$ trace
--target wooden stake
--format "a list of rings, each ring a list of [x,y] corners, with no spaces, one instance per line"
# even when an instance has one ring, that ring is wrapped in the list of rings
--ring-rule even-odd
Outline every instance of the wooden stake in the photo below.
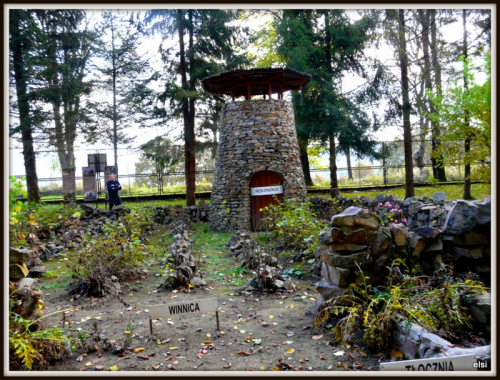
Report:
[[[155,335],[153,333],[153,325],[151,317],[149,320],[150,328],[151,335]]]
[[[217,310],[216,312],[216,319],[217,325],[217,329],[220,333],[219,320],[219,315]]]

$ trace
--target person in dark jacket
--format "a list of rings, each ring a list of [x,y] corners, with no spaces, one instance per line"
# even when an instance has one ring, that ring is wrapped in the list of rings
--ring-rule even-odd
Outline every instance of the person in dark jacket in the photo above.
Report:
[[[109,210],[111,210],[112,209],[114,205],[122,205],[122,202],[119,196],[118,191],[122,189],[122,188],[120,184],[116,179],[116,174],[112,173],[111,173],[109,177],[111,179],[107,182],[106,186],[109,197]]]

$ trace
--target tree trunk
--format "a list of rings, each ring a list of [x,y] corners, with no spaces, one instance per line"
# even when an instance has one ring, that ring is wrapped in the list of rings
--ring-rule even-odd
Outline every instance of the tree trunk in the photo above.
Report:
[[[465,115],[464,126],[465,124],[464,153],[464,178],[465,181],[464,186],[464,193],[463,198],[466,200],[472,200],[473,198],[471,194],[471,176],[470,178],[471,171],[470,160],[469,156],[470,146],[470,139],[468,133],[470,126],[470,120],[469,111],[466,105],[465,111]],[[463,39],[464,58],[467,59],[468,58],[467,35],[466,23],[467,19],[467,12],[465,9],[462,11],[463,21],[463,26],[464,30]],[[468,91],[468,85],[466,77],[464,73],[464,90],[466,94]]]
[[[300,155],[300,160],[304,176],[306,186],[313,186],[313,182],[311,177],[309,160],[307,150],[308,143],[308,139],[302,138],[298,138],[299,149]]]
[[[444,164],[444,159],[440,147],[440,125],[438,120],[431,120],[431,138],[432,150],[431,159],[434,178],[441,182],[447,182]],[[435,81],[436,95],[441,96],[441,68],[438,56],[437,46],[438,42],[437,43],[436,11],[435,9],[427,11],[430,13],[430,20],[431,36],[432,42],[430,43],[430,47],[432,58],[432,66],[435,76]],[[434,107],[433,102],[429,103]]]
[[[336,151],[335,138],[334,134],[330,134],[329,139],[329,161],[331,189],[331,197],[334,198],[340,196],[340,192],[338,188],[337,170],[336,159]]]
[[[20,20],[15,16],[10,18],[11,25],[10,30],[12,36],[10,46],[13,56],[13,62],[14,74],[20,119],[20,126],[22,139],[24,163],[26,175],[28,198],[28,203],[40,203],[40,195],[36,167],[36,159],[33,144],[31,118],[30,115],[30,108],[27,91],[25,65],[23,54],[23,44],[21,39]],[[14,10],[10,12],[25,12],[21,10]]]
[[[410,118],[411,105],[409,99],[408,65],[408,61],[406,47],[405,24],[404,10],[399,10],[399,31],[398,35],[399,49],[399,55],[401,71],[402,92],[403,106],[402,105],[403,117],[404,147],[405,153],[405,198],[409,198],[414,196],[414,180],[413,171],[412,148],[412,142]]]
[[[345,152],[346,156],[348,173],[348,178],[349,180],[353,181],[353,177],[351,159],[350,148],[348,147]]]
[[[115,43],[113,16],[111,11],[111,18],[110,16],[111,26],[111,32],[112,54],[112,80],[113,102],[113,137],[114,159],[114,164],[117,175],[118,173],[117,148],[118,143],[117,128],[118,128],[117,123],[117,114],[116,91],[116,79],[117,75]]]
[[[185,97],[182,101],[182,107],[184,126],[185,170],[186,192],[186,198],[187,206],[191,206],[196,204],[195,195],[196,164],[195,163],[195,145],[194,122],[195,118],[194,105],[194,99]],[[188,87],[187,74],[186,55],[184,43],[184,33],[185,27],[183,10],[177,10],[178,24],[178,32],[180,51],[180,69],[182,85],[183,90],[187,93],[191,86]],[[192,22],[189,26],[189,35],[188,58],[190,61],[189,69],[191,74],[194,65],[193,38]],[[189,9],[189,17],[192,18],[192,11]],[[191,75],[190,82],[193,82],[193,76]]]

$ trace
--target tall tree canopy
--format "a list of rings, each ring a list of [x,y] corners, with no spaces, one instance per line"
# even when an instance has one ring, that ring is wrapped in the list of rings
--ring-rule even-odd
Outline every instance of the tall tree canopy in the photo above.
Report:
[[[114,152],[114,165],[118,168],[118,144],[128,144],[134,140],[123,131],[139,126],[144,128],[152,114],[152,105],[153,91],[150,86],[151,82],[156,79],[157,74],[146,59],[140,55],[138,51],[142,35],[138,23],[134,18],[134,14],[129,12],[111,10],[102,12],[102,21],[97,27],[99,34],[95,57],[93,61],[93,87],[96,99],[88,102],[89,109],[92,113],[92,119],[87,120],[86,133],[87,141],[92,142],[105,138],[106,142],[112,143]]]
[[[368,116],[361,107],[362,98],[359,93],[343,94],[341,84],[343,76],[348,72],[365,75],[362,62],[364,56],[363,51],[370,39],[370,32],[374,26],[373,19],[368,15],[357,21],[352,21],[343,10],[284,10],[281,16],[276,17],[275,22],[279,55],[283,57],[288,67],[311,74],[313,78],[307,87],[292,95],[294,106],[297,131],[301,150],[301,159],[306,179],[311,183],[308,166],[307,147],[310,140],[318,140],[329,145],[332,196],[338,187],[336,171],[336,143],[341,144],[344,149],[351,148],[362,155],[377,155],[374,149],[375,142],[370,138],[369,130],[373,126]]]
[[[186,193],[187,205],[195,205],[195,180],[196,168],[195,149],[196,145],[195,130],[195,125],[197,118],[197,107],[202,99],[209,94],[204,94],[201,85],[201,80],[206,77],[229,69],[243,68],[248,62],[246,57],[243,53],[239,53],[235,46],[245,44],[239,38],[241,30],[236,22],[240,12],[233,10],[211,10],[178,9],[174,10],[152,10],[147,13],[146,22],[150,24],[152,31],[163,35],[165,39],[172,38],[176,41],[176,49],[172,46],[164,48],[163,44],[160,51],[165,64],[165,89],[158,99],[163,106],[159,111],[159,115],[170,121],[181,117],[183,124],[183,134],[185,154]]]

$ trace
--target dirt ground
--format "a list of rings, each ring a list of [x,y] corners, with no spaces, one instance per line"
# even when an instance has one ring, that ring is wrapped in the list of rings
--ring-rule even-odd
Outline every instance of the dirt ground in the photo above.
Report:
[[[166,290],[161,288],[162,278],[155,276],[154,269],[121,282],[121,294],[107,296],[104,300],[84,298],[74,299],[61,287],[55,286],[68,279],[39,279],[39,285],[43,286],[47,314],[62,309],[75,309],[63,318],[59,315],[51,316],[50,324],[86,330],[89,336],[84,347],[79,348],[71,357],[50,364],[49,371],[168,371],[206,372],[216,371],[222,375],[226,372],[239,371],[311,371],[309,375],[319,374],[323,371],[378,371],[380,362],[390,361],[391,357],[385,353],[371,352],[364,347],[361,341],[349,348],[341,347],[334,339],[329,326],[313,328],[314,315],[309,315],[308,311],[320,296],[313,287],[318,278],[292,279],[297,288],[293,291],[268,293],[244,292],[244,286],[235,287],[222,280],[209,284],[204,288]],[[216,313],[191,313],[153,321],[153,336],[151,335],[148,309],[153,305],[196,300],[207,298],[217,298],[220,331],[217,331]],[[247,272],[244,279],[248,283],[253,276]]]

